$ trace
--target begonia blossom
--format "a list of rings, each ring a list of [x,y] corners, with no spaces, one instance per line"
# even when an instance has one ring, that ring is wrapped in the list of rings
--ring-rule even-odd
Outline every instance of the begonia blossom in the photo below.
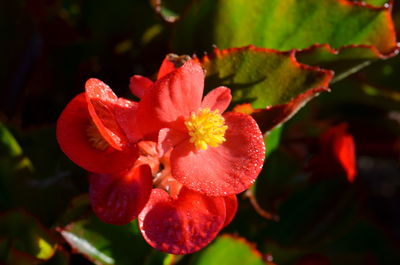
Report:
[[[210,196],[223,196],[240,193],[246,189],[254,182],[260,171],[264,160],[265,152],[263,137],[257,124],[251,116],[242,113],[224,112],[228,107],[231,100],[230,90],[225,87],[219,87],[211,91],[203,99],[204,79],[204,71],[196,60],[189,60],[182,66],[165,74],[146,90],[139,104],[137,112],[137,125],[143,137],[158,141],[159,150],[161,154],[171,150],[171,173],[174,178],[188,188]]]
[[[60,116],[57,126],[57,137],[63,151],[78,165],[89,171],[89,193],[93,211],[103,222],[119,225],[128,223],[137,218],[142,235],[149,244],[160,251],[176,254],[186,254],[194,252],[204,247],[212,241],[221,230],[231,222],[237,210],[237,194],[248,188],[255,180],[261,169],[265,154],[263,136],[253,118],[247,114],[230,112],[224,113],[231,101],[231,93],[227,87],[219,87],[211,91],[203,99],[204,72],[199,63],[187,56],[179,57],[169,55],[164,61],[159,71],[156,82],[137,75],[131,77],[130,91],[140,99],[138,103],[117,97],[107,85],[96,79],[88,79],[84,92],[71,101]]]

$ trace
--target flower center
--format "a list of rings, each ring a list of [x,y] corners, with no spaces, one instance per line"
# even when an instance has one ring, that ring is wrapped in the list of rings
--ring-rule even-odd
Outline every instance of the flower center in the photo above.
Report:
[[[86,129],[86,133],[89,141],[92,146],[93,147],[98,150],[103,151],[109,147],[109,145],[101,135],[95,124],[92,122],[90,122]]]
[[[208,146],[215,147],[222,143],[226,140],[224,136],[226,131],[228,127],[225,123],[225,120],[219,112],[218,110],[211,111],[209,108],[199,109],[198,113],[192,113],[190,117],[184,122],[189,132],[190,137],[190,142],[194,144],[197,150],[206,150]]]

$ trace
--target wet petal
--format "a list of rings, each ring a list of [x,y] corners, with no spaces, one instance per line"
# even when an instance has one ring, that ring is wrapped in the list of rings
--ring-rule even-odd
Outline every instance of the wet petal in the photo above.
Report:
[[[152,188],[152,176],[150,168],[148,165],[142,165],[117,174],[93,174],[89,176],[90,186],[89,191],[92,207],[97,216],[103,221],[107,223],[119,225],[127,224],[137,217],[149,199]]]
[[[132,166],[138,156],[137,148],[134,146],[129,146],[123,151],[119,151],[110,146],[104,150],[99,150],[93,147],[89,140],[87,133],[87,128],[92,122],[92,120],[87,107],[87,103],[85,93],[81,93],[72,100],[66,107],[58,119],[56,133],[59,144],[62,150],[74,163],[91,172],[104,173],[117,172],[123,170]]]
[[[157,138],[158,132],[161,128],[172,127],[178,119],[189,116],[191,112],[198,110],[200,106],[204,87],[204,74],[203,70],[198,62],[190,60],[181,67],[160,79],[152,86],[148,93],[144,95],[139,105],[138,112],[138,125],[141,129],[144,135],[150,135]]]
[[[158,138],[158,144],[157,149],[160,157],[162,156],[171,149],[183,141],[188,138],[188,134],[177,130],[166,128],[160,130]]]
[[[159,189],[153,189],[149,202],[142,211],[139,216],[139,225],[141,232],[145,239],[150,245],[159,250],[165,252],[182,255],[194,252],[204,247],[211,242],[222,228],[225,220],[226,213],[224,199],[219,197],[209,197],[183,187],[177,199],[171,198],[166,191]]]
[[[114,108],[117,103],[118,99],[111,89],[106,84],[99,80],[94,78],[90,78],[86,83],[85,86],[88,109],[91,116],[96,126],[100,133],[107,142],[113,147],[118,150],[122,150],[126,143],[126,138],[122,130],[118,124],[115,117]]]
[[[187,140],[175,147],[171,153],[171,170],[173,176],[180,182],[189,188],[210,196],[225,196],[233,194],[237,194],[245,190],[254,182],[262,167],[265,155],[265,148],[262,134],[254,120],[248,115],[240,113],[228,113],[224,115],[226,124],[228,128],[225,135],[226,141],[219,146],[214,148],[210,147],[206,150],[195,151],[194,145]]]
[[[207,94],[204,98],[201,105],[202,108],[208,108],[212,110],[218,109],[220,113],[223,113],[228,107],[230,103],[232,98],[230,89],[226,87],[221,86],[214,89]]]
[[[348,131],[348,123],[341,123],[326,130],[320,137],[320,144],[321,150],[318,156],[314,158],[313,162],[316,166],[316,170],[326,175],[328,173],[339,173],[343,170],[349,182],[353,182],[357,173],[356,156],[356,149],[353,136]]]
[[[131,77],[129,87],[132,93],[139,98],[142,98],[146,91],[148,91],[153,84],[153,82],[149,79],[145,77],[139,75],[135,75]]]
[[[114,111],[116,119],[119,125],[123,131],[130,143],[135,143],[139,141],[142,137],[141,133],[137,127],[136,122],[138,103],[124,98],[119,98],[115,107]]]
[[[157,79],[160,79],[166,75],[172,72],[180,67],[187,61],[191,59],[190,56],[186,55],[179,56],[175,54],[168,54],[163,61],[160,67],[157,77]]]
[[[356,164],[356,159],[355,144],[352,135],[346,134],[335,139],[333,149],[334,147],[334,152],[336,157],[346,174],[348,182],[353,182],[357,173]]]
[[[227,196],[223,197],[225,202],[226,213],[226,217],[225,221],[224,226],[225,227],[231,223],[235,216],[238,208],[238,201],[236,195],[229,195],[231,196]]]

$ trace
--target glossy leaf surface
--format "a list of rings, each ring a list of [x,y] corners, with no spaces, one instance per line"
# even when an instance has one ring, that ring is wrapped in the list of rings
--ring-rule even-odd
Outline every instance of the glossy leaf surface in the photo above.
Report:
[[[131,223],[123,226],[117,226],[103,223],[93,215],[89,215],[83,219],[71,223],[64,227],[59,229],[60,233],[73,249],[87,258],[97,264],[120,264],[124,265],[133,264],[142,264],[149,254],[150,248],[144,241],[138,231],[136,222]]]
[[[246,47],[221,50],[215,49],[213,53],[203,58],[202,61],[207,73],[206,82],[206,90],[221,85],[227,86],[232,90],[233,104],[242,103],[251,103],[254,109],[260,109],[261,113],[257,113],[255,117],[262,131],[267,131],[287,119],[309,100],[320,92],[328,90],[327,86],[332,77],[332,72],[300,64],[296,60],[294,53],[283,53],[272,50],[257,48],[251,46]]]
[[[0,237],[8,241],[9,250],[11,254],[8,258],[14,259],[19,256],[26,257],[27,259],[48,260],[54,255],[56,248],[56,242],[48,229],[47,229],[36,219],[34,217],[23,211],[18,210],[14,210],[5,213],[0,216]]]
[[[180,22],[176,31],[174,43],[178,50],[187,52],[191,50],[207,50],[214,44],[221,48],[238,47],[251,44],[262,47],[286,51],[292,49],[301,49],[306,48],[316,43],[326,43],[335,48],[350,45],[369,45],[374,46],[382,53],[387,53],[392,51],[396,44],[389,7],[377,8],[343,0],[336,0],[316,1],[312,0],[302,1],[282,1],[276,0],[270,1],[264,0],[247,2],[239,0],[230,1],[216,0],[204,0],[193,3],[186,15]]]
[[[182,53],[201,53],[209,50],[215,45],[221,49],[244,46],[250,44],[260,47],[284,51],[304,49],[306,59],[298,60],[308,64],[319,65],[329,69],[334,69],[338,76],[334,80],[340,80],[368,65],[367,61],[386,58],[396,55],[398,50],[391,12],[391,4],[372,6],[359,2],[343,0],[316,1],[312,0],[302,1],[272,1],[262,0],[249,2],[240,0],[228,1],[202,0],[204,1],[195,1],[188,5],[185,14],[177,24],[173,40],[173,45],[176,51]],[[375,1],[371,0],[371,4],[382,4],[380,0]]]
[[[214,242],[203,251],[195,255],[193,260],[192,265],[217,265],[221,264],[242,265],[265,265],[260,254],[257,249],[243,238],[236,237],[229,235],[222,235],[217,238]]]

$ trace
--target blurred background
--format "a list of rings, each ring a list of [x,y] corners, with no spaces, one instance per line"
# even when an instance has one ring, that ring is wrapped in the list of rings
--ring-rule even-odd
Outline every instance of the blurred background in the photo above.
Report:
[[[183,257],[175,257],[157,252],[146,245],[134,224],[119,227],[103,224],[91,214],[86,195],[87,191],[86,173],[70,161],[60,150],[55,138],[55,124],[62,110],[73,97],[83,91],[85,81],[93,76],[107,83],[119,96],[133,98],[129,93],[129,79],[134,73],[153,78],[166,54],[181,51],[172,41],[175,28],[173,21],[192,1],[169,1],[171,8],[163,10],[157,1],[133,0],[102,1],[88,0],[5,0],[0,2],[0,26],[2,34],[0,45],[0,225],[0,264],[220,264],[220,256],[224,257],[224,250],[204,251]],[[269,152],[265,166],[252,194],[261,209],[280,216],[279,222],[263,218],[255,209],[245,194],[239,195],[239,211],[233,223],[225,229],[224,233],[247,239],[257,251],[261,263],[282,265],[301,264],[368,264],[400,265],[400,88],[400,56],[376,61],[351,76],[330,85],[332,91],[321,95],[311,101],[280,129],[280,144],[273,152]],[[355,140],[357,173],[354,182],[349,182],[343,169],[315,170],[313,163],[321,150],[321,135],[336,124],[347,124],[347,131]],[[92,252],[80,244],[69,244],[64,240],[71,234],[83,239],[98,252]],[[400,5],[394,3],[393,18],[397,29],[400,29]],[[204,52],[194,47],[189,55],[195,52],[201,57]],[[238,264],[259,264],[245,262],[248,252]],[[68,231],[59,229],[70,224]]]

